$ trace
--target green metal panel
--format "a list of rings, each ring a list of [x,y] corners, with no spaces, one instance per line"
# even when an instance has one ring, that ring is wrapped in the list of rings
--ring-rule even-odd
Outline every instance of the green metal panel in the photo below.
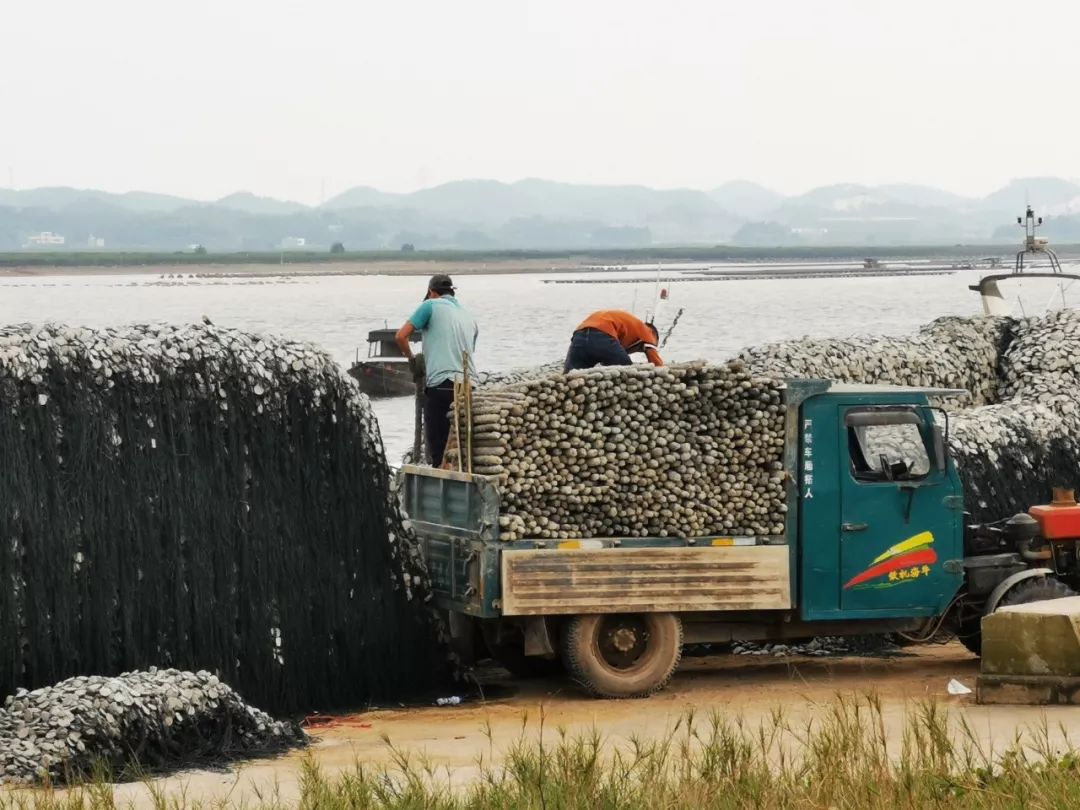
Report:
[[[803,403],[812,397],[820,395],[829,389],[831,383],[826,380],[803,379],[786,381],[784,399],[786,407],[784,463],[787,511],[786,518],[786,534],[790,556],[790,590],[793,604],[799,604],[802,598],[803,581],[799,574],[799,564],[803,548],[801,535],[802,495],[799,476],[801,468],[803,423],[801,415]]]
[[[401,481],[402,504],[422,547],[436,603],[443,608],[485,618],[498,617],[498,599],[500,595],[498,521],[500,495],[494,483],[483,477],[426,467],[408,465],[402,468]]]
[[[485,567],[491,564],[489,557],[496,556],[487,551],[485,542],[421,534],[421,541],[436,602],[440,607],[478,616],[497,616],[490,603],[493,598],[485,580]]]
[[[802,404],[798,447],[799,461],[797,469],[799,496],[800,597],[798,602],[802,619],[830,618],[840,609],[839,530],[840,518],[839,513],[840,497],[837,471],[840,467],[835,439],[837,430],[836,413],[827,396],[816,396]],[[811,469],[807,469],[807,461],[811,462]]]
[[[401,471],[403,507],[418,535],[468,539],[498,540],[499,532],[498,518],[501,498],[494,482],[484,477],[444,470],[406,465]]]
[[[802,406],[802,433],[800,444],[801,617],[807,620],[933,616],[943,611],[962,585],[962,573],[947,570],[946,561],[962,559],[963,512],[956,506],[961,483],[951,462],[946,470],[933,469],[921,481],[865,482],[856,480],[851,471],[849,439],[844,419],[851,408],[907,405],[916,407],[923,421],[920,431],[931,460],[933,415],[923,392],[873,389],[853,393],[831,392],[809,398]]]
[[[960,575],[946,571],[943,564],[946,560],[963,558],[962,550],[954,548],[955,527],[959,525],[960,514],[946,507],[946,502],[956,491],[946,471],[933,468],[919,481],[864,482],[852,476],[849,464],[846,474],[841,470],[841,522],[850,526],[867,526],[865,530],[841,532],[840,553],[842,610],[894,610],[898,616],[909,615],[912,608],[945,607],[955,594],[960,584]],[[846,460],[851,440],[849,431],[843,428],[838,436],[840,457]],[[844,416],[853,407],[848,403],[838,403],[838,422],[842,428]],[[924,448],[932,459],[932,451],[927,445],[924,425]]]

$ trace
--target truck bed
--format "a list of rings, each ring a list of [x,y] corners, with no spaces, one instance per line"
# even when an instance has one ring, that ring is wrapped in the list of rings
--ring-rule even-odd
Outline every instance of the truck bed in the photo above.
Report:
[[[789,609],[793,603],[790,588],[791,551],[784,537],[624,538],[499,541],[500,494],[493,478],[409,465],[401,469],[403,504],[424,551],[437,602],[441,607],[481,617],[623,612]]]

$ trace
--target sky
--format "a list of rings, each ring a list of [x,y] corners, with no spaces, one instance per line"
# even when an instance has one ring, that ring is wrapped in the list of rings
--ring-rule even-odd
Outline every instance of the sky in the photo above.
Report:
[[[0,185],[21,188],[60,185],[119,191],[139,189],[212,200],[239,190],[314,204],[359,184],[400,192],[458,179],[487,178],[508,181],[531,177],[571,182],[710,189],[733,178],[751,180],[790,195],[829,183],[922,183],[981,197],[1016,176],[1080,177],[1080,106],[1074,102],[1080,70],[1080,3],[835,0],[664,0],[432,0],[190,0],[168,3],[127,0],[6,0],[0,10]]]

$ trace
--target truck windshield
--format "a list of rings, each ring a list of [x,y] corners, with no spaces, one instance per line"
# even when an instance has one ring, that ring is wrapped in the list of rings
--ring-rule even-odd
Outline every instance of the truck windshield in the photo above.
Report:
[[[846,416],[849,452],[852,475],[858,480],[867,482],[901,480],[908,481],[925,477],[932,468],[920,429],[923,420],[914,409],[891,410],[851,409]]]

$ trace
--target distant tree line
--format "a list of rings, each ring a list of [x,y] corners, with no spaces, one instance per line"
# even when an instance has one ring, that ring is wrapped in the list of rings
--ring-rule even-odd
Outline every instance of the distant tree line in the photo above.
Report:
[[[202,245],[212,252],[256,252],[280,250],[286,238],[303,238],[309,248],[338,251],[335,246],[361,250],[399,249],[403,244],[422,245],[427,248],[477,250],[514,248],[535,249],[648,247],[654,241],[649,227],[618,227],[590,221],[552,220],[541,217],[518,218],[497,224],[475,224],[417,217],[409,212],[392,209],[371,209],[331,211],[317,209],[281,215],[256,214],[215,206],[186,207],[170,212],[136,212],[88,199],[85,203],[60,209],[0,207],[0,250],[21,250],[31,236],[47,231],[65,236],[64,251],[85,248],[91,235],[103,239],[107,250],[188,251],[191,245]]]

